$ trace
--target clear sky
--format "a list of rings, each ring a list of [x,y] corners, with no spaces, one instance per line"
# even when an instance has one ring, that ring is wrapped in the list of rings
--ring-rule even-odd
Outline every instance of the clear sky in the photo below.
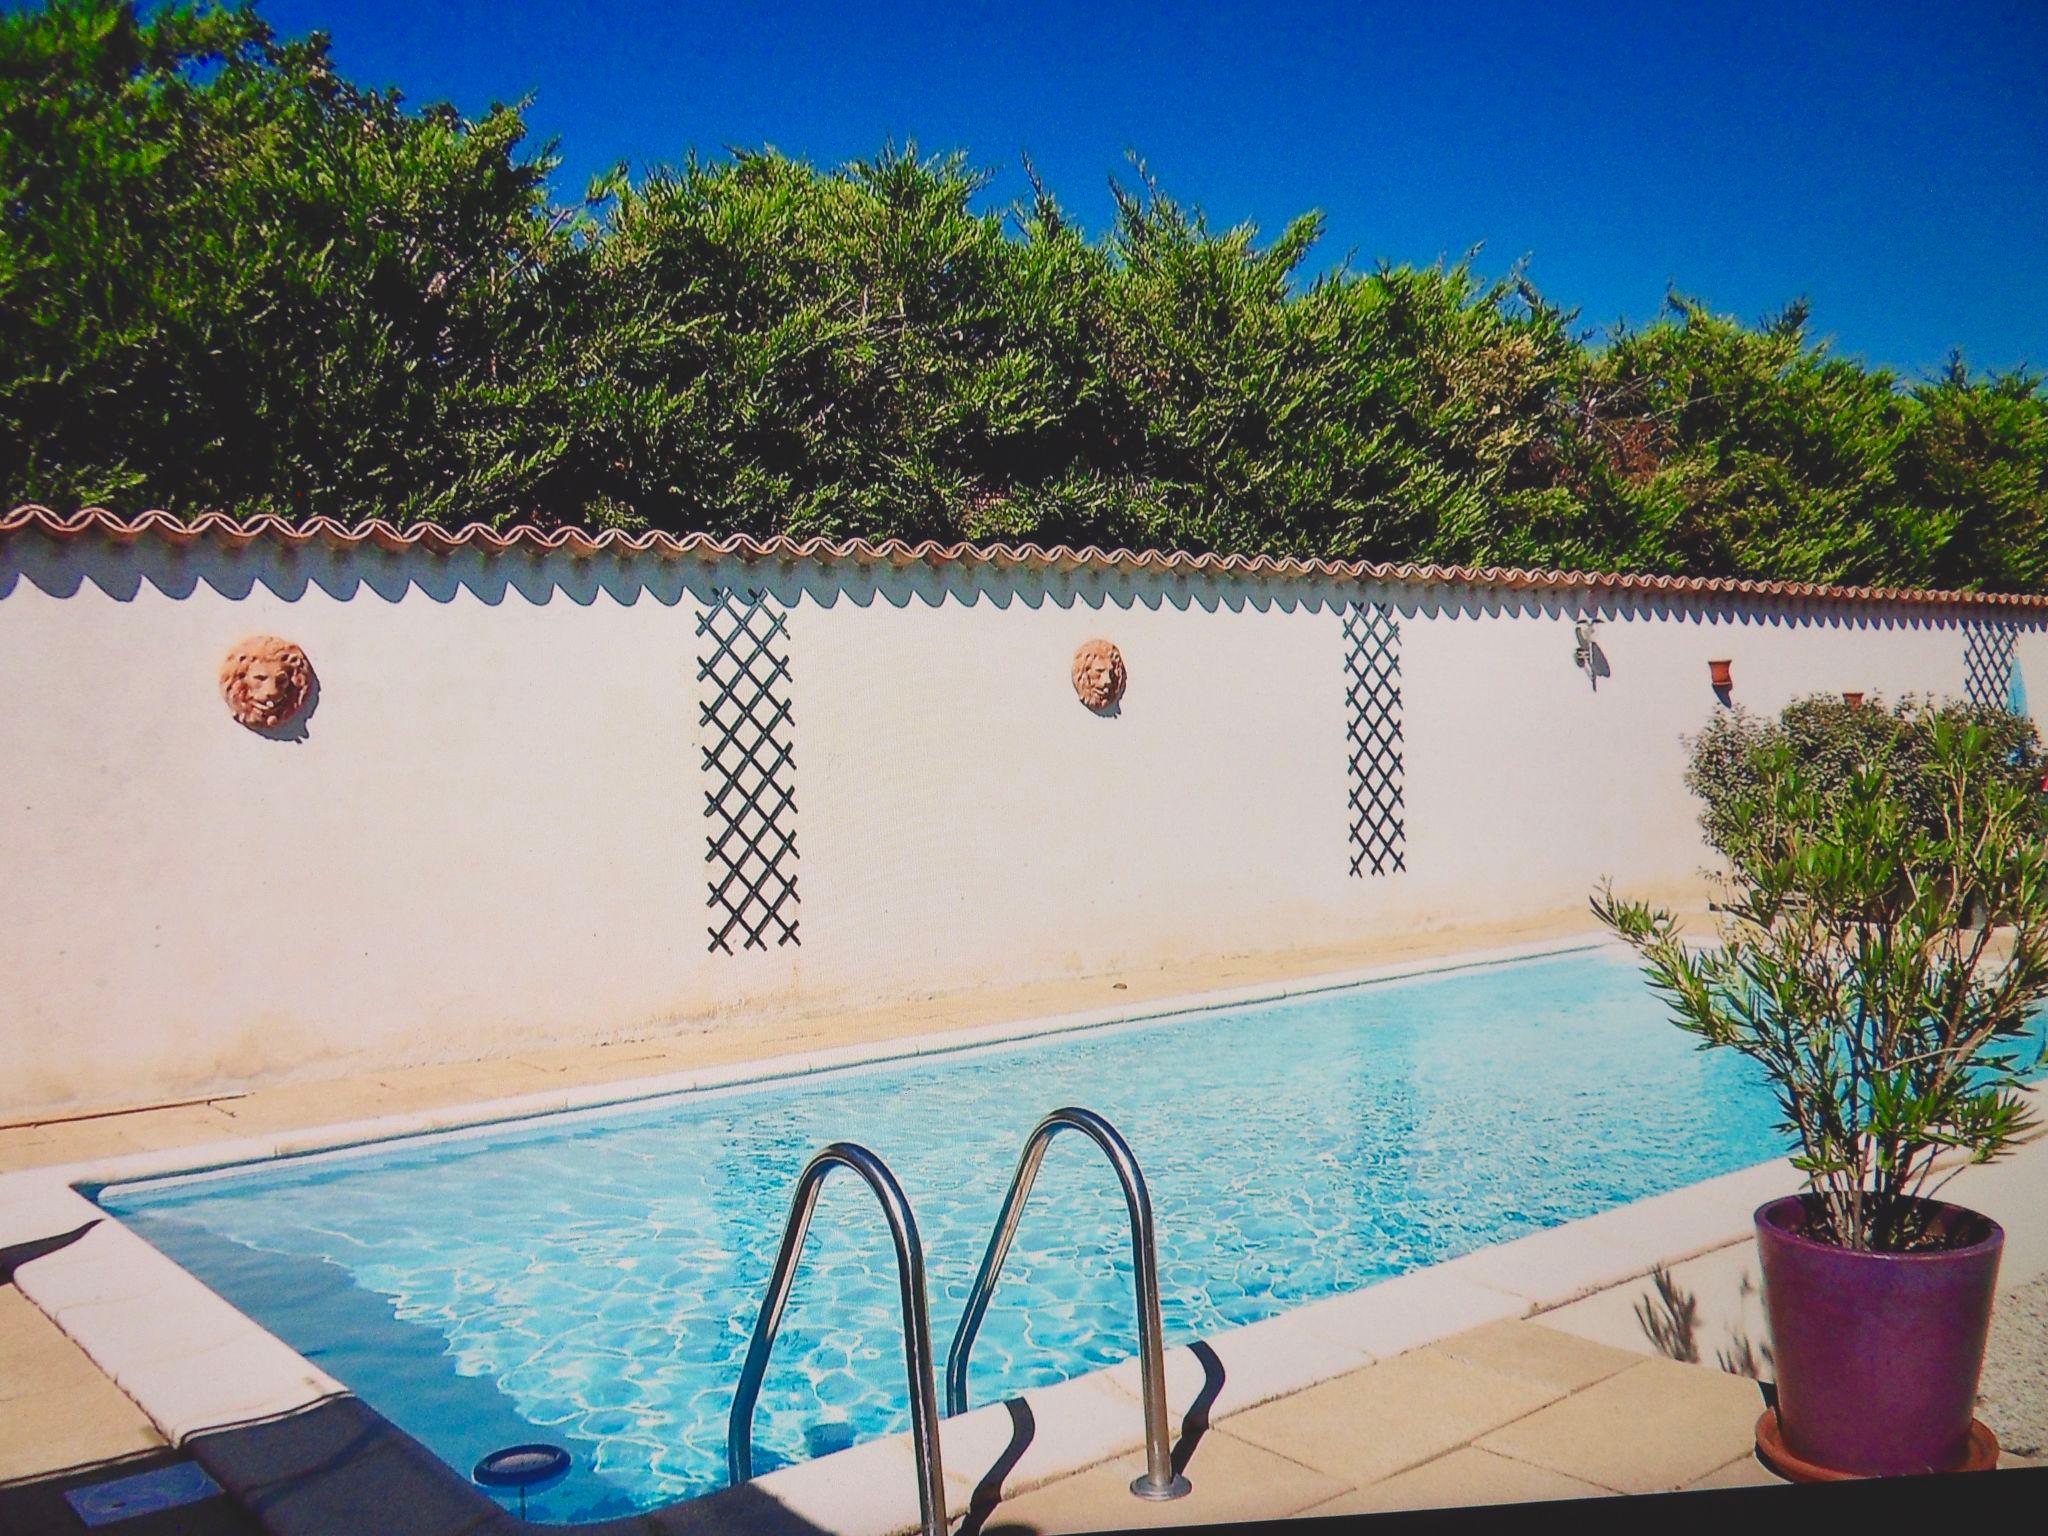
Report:
[[[326,29],[350,77],[474,111],[531,93],[530,126],[561,143],[565,192],[602,167],[768,145],[828,166],[913,138],[924,151],[959,148],[999,174],[986,200],[1003,205],[1024,192],[1020,153],[1028,153],[1064,204],[1092,230],[1109,217],[1108,181],[1135,149],[1170,194],[1205,208],[1215,228],[1248,220],[1268,232],[1311,207],[1328,216],[1318,263],[1454,259],[1476,244],[1489,274],[1526,255],[1533,280],[1592,329],[1653,317],[1671,286],[1750,320],[1803,294],[1839,350],[1918,377],[1959,345],[1975,367],[2048,366],[2048,0],[1779,5],[1637,4],[1154,4],[1109,0],[1075,4],[705,3],[671,0],[268,0],[260,8],[283,33]]]

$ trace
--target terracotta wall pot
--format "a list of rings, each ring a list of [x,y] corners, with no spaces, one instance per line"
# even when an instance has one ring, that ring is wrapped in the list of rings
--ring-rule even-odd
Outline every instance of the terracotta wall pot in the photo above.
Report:
[[[1952,1470],[1962,1464],[1969,1450],[1969,1435],[2004,1233],[1996,1222],[1963,1208],[1932,1201],[1936,1220],[1967,1244],[1946,1251],[1908,1254],[1858,1253],[1806,1237],[1808,1196],[1792,1196],[1765,1204],[1754,1214],[1776,1365],[1780,1432],[1787,1449],[1807,1462],[1854,1475],[1881,1476]]]

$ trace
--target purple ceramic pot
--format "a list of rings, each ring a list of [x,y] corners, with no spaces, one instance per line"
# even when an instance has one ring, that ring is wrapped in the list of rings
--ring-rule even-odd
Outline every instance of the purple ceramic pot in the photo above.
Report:
[[[1767,1203],[1755,1212],[1765,1300],[1773,1338],[1780,1432],[1788,1451],[1810,1463],[1851,1475],[1884,1476],[1953,1470],[1965,1460],[2004,1233],[1996,1222],[1964,1208],[1931,1201],[1934,1223],[1957,1243],[1944,1251],[1903,1254],[1854,1252],[1806,1236],[1810,1197],[1795,1195]]]

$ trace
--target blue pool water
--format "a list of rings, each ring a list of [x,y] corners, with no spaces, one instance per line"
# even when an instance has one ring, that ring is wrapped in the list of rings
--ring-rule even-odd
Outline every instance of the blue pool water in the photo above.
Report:
[[[925,1241],[936,1347],[943,1356],[1025,1134],[1046,1110],[1071,1102],[1099,1110],[1123,1131],[1147,1171],[1156,1207],[1165,1332],[1173,1344],[1778,1155],[1773,1101],[1746,1061],[1692,1048],[1623,953],[1607,949],[1347,989],[1311,997],[704,1094],[639,1107],[104,1192],[105,1206],[463,1472],[493,1448],[537,1439],[567,1446],[576,1471],[531,1506],[535,1518],[566,1521],[630,1512],[722,1486],[729,1405],[798,1170],[827,1141],[855,1139],[891,1163],[913,1203]],[[868,1192],[844,1173],[828,1181],[757,1416],[755,1470],[907,1427],[897,1293],[886,1230]],[[1082,1137],[1056,1140],[973,1358],[976,1404],[1117,1362],[1134,1352],[1126,1218],[1107,1165]]]

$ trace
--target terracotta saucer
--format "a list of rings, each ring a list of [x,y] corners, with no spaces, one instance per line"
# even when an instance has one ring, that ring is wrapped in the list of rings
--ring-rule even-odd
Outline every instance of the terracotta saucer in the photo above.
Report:
[[[1830,1468],[1804,1460],[1790,1451],[1782,1442],[1776,1409],[1767,1408],[1756,1423],[1755,1437],[1758,1454],[1769,1469],[1793,1482],[1816,1482],[1854,1479],[1862,1475]],[[1990,1471],[1997,1466],[2001,1449],[1994,1433],[1980,1421],[1972,1420],[1965,1459],[1954,1471],[1963,1472]]]

